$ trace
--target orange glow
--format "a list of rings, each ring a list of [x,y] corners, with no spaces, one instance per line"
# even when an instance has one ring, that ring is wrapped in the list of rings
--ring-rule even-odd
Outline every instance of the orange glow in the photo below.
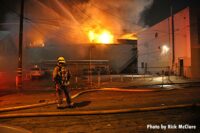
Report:
[[[128,33],[128,34],[123,35],[119,38],[122,39],[134,40],[138,40],[138,39],[136,35],[132,33]]]
[[[43,47],[45,46],[44,41],[41,39],[36,39],[38,40],[34,40],[32,43],[31,42],[29,46],[32,48]]]
[[[90,42],[95,43],[100,43],[105,44],[114,43],[114,37],[110,31],[104,29],[104,30],[97,31],[91,30],[88,32],[88,37]]]

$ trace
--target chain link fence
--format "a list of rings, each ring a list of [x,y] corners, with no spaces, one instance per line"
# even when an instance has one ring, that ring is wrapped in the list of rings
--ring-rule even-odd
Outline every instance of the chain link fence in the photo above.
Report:
[[[188,77],[191,73],[191,67],[184,67],[183,70],[177,67],[176,66],[175,71],[172,71],[168,66],[166,67],[157,67],[139,68],[136,69],[141,70],[137,72],[139,73],[117,73],[111,70],[109,66],[105,66],[107,67],[98,67],[94,69],[89,70],[83,68],[82,71],[74,71],[78,69],[72,69],[72,76],[70,81],[71,83],[71,88],[77,89],[82,88],[91,88],[110,87],[137,86],[149,85],[160,84],[170,83],[172,78],[180,79],[181,78],[188,78]],[[25,88],[29,88],[33,87],[37,88],[51,88],[55,85],[54,84],[52,80],[52,70],[46,69],[44,70],[45,75],[43,77],[33,78],[31,74],[30,70],[24,70],[23,73],[23,87]],[[15,88],[16,79],[16,72],[0,72],[0,80],[1,78],[0,88],[7,88],[5,87]]]

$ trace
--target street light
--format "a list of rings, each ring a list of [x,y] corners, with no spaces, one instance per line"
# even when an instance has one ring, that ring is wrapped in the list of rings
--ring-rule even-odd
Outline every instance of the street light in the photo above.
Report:
[[[169,47],[167,45],[163,45],[161,49],[161,54],[167,54],[169,51]]]

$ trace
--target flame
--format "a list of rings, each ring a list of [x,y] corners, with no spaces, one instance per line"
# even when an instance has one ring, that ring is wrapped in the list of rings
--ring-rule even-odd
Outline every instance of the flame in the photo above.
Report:
[[[137,36],[135,35],[137,34],[132,33],[128,33],[123,35],[119,38],[122,39],[134,40],[138,40]]]
[[[111,32],[105,29],[103,30],[98,31],[92,30],[91,29],[88,33],[88,37],[90,42],[93,43],[100,43],[105,44],[114,43],[114,37]]]
[[[45,46],[43,39],[38,39],[34,40],[34,41],[30,43],[29,47],[34,48],[36,48],[41,47],[41,48]]]

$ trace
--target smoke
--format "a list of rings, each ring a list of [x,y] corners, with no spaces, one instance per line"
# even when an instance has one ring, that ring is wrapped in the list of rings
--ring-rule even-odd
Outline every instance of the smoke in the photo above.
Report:
[[[141,29],[144,24],[144,22],[140,20],[142,20],[142,12],[151,6],[153,2],[153,0],[118,0],[116,3],[116,0],[100,0],[102,1],[96,0],[91,0],[89,4],[88,5],[86,12],[89,14],[90,14],[92,21],[89,20],[89,22],[98,23],[102,26],[104,26],[107,28],[108,28],[117,35],[123,34],[129,32],[135,32]]]
[[[26,45],[37,43],[48,43],[52,41],[64,44],[71,43],[85,43],[89,42],[87,35],[89,30],[94,29],[92,30],[106,29],[110,31],[114,35],[116,39],[122,35],[126,33],[133,33],[141,30],[145,23],[143,21],[142,12],[149,8],[152,4],[154,0],[91,0],[28,0],[25,2],[24,35],[24,41]],[[19,15],[9,13],[6,18],[6,22],[14,22],[18,23]],[[16,40],[18,33],[18,24],[11,26],[6,26],[7,29],[10,30]]]

